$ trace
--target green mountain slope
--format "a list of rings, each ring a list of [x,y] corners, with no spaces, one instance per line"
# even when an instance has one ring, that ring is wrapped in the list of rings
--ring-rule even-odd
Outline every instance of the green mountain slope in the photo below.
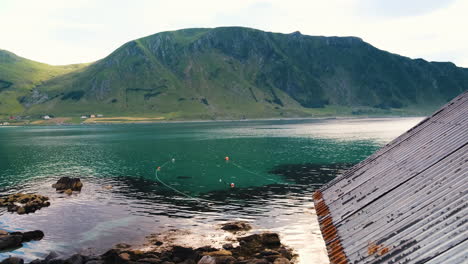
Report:
[[[68,72],[69,68],[57,68],[41,64],[32,68],[42,68],[37,75],[25,75],[26,70],[18,70],[19,74],[14,87],[6,88],[12,91],[28,91],[27,95],[16,98],[16,111],[22,110],[28,114],[76,115],[97,112],[113,116],[125,115],[162,116],[181,119],[205,119],[309,116],[314,115],[336,115],[358,113],[418,113],[431,111],[468,88],[468,69],[460,68],[451,63],[428,62],[421,59],[414,60],[380,50],[356,37],[326,37],[306,36],[297,32],[290,34],[271,33],[253,29],[236,27],[209,29],[188,29],[160,33],[126,43],[104,59]],[[10,83],[11,78],[4,77],[4,68],[0,68],[0,79]],[[4,65],[4,59],[0,59],[0,65]]]
[[[39,87],[46,81],[57,76],[82,68],[86,65],[53,66],[25,59],[5,50],[0,50],[0,116],[13,115],[22,113],[25,109],[21,103],[26,97],[24,96],[31,96],[32,89]]]

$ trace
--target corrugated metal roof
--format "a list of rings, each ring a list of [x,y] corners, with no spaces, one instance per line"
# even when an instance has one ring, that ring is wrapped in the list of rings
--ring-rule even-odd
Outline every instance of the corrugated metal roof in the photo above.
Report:
[[[313,195],[319,220],[331,263],[468,263],[468,165],[468,92],[464,92],[426,119],[364,160],[330,182]]]

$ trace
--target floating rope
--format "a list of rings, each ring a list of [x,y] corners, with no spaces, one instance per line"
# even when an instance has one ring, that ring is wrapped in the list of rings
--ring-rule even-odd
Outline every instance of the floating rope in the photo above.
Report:
[[[158,176],[158,171],[159,171],[170,162],[174,163],[176,159],[172,158],[171,160],[167,161],[162,165],[158,167],[157,168],[155,172],[155,177],[161,184],[170,189],[192,200],[194,200],[200,203],[203,201],[203,202],[214,203],[214,201],[206,200],[207,199],[198,198],[194,197],[176,189],[168,184],[167,184],[161,180]]]
[[[229,159],[225,160],[227,161],[238,168],[244,171],[253,175],[255,175],[270,181],[272,181],[278,184],[283,184],[272,178],[269,178],[256,172],[250,170],[232,161],[229,161]],[[287,183],[283,183],[286,184],[287,186]]]
[[[161,184],[177,193],[182,195],[192,200],[194,200],[198,202],[202,202],[215,203],[215,201],[212,201],[200,198],[197,198],[187,194],[175,188],[161,180],[158,175],[158,172],[170,162],[175,163],[175,159],[173,158],[164,163],[156,169],[155,173],[155,177]],[[235,162],[231,161],[229,157],[225,157],[224,160],[225,158],[226,163],[229,163],[242,170],[253,175],[263,178],[267,180],[272,181],[278,184],[282,184],[289,185],[288,183],[281,183],[275,180],[276,179],[269,178],[256,172],[250,170],[240,165]],[[226,182],[222,177],[218,180],[231,188],[232,188],[236,187],[234,183],[230,183]]]

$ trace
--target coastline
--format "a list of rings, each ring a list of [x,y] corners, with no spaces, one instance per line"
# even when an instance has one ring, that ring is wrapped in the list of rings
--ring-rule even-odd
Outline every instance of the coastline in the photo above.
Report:
[[[365,119],[370,120],[377,119],[400,118],[419,118],[426,117],[423,115],[378,115],[374,116],[360,115],[345,115],[341,116],[308,117],[269,118],[236,119],[218,119],[214,120],[210,119],[177,120],[162,119],[158,119],[154,121],[134,121],[137,119],[141,119],[141,117],[135,117],[135,120],[121,121],[101,121],[97,122],[65,123],[48,122],[46,123],[36,123],[32,122],[28,123],[13,123],[6,125],[0,125],[0,127],[22,127],[29,126],[33,127],[44,126],[75,126],[80,125],[84,126],[95,125],[111,125],[134,124],[168,124],[175,123],[173,124],[184,123],[213,123],[234,122],[279,121],[285,121],[328,120],[354,120]],[[52,119],[47,121],[54,121]]]

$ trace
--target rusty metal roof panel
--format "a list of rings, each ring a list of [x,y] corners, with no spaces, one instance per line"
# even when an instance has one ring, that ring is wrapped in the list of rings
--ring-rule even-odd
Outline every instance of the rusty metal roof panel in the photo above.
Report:
[[[465,92],[423,121],[323,187],[313,195],[323,236],[326,243],[331,263],[468,263],[468,165],[468,92]]]

